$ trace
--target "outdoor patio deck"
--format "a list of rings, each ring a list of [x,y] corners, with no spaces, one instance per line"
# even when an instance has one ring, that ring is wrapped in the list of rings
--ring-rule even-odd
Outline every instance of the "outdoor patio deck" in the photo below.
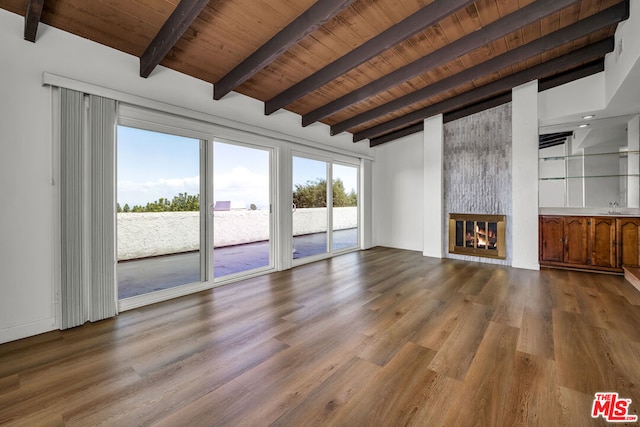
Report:
[[[190,252],[121,262],[118,263],[118,298],[121,299],[170,288],[185,284],[196,282],[200,280],[199,252]],[[214,273],[217,278],[269,265],[269,242],[265,241],[226,247],[216,248],[214,258]],[[326,249],[326,233],[317,233],[294,237],[294,249],[293,258],[297,259],[324,253]],[[357,243],[357,228],[342,230],[338,230],[333,232],[333,251],[350,247]]]

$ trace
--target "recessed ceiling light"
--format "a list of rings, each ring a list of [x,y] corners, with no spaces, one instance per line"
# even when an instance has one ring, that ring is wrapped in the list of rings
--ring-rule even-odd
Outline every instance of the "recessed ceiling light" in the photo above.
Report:
[[[582,124],[577,127],[579,128],[586,128],[590,126],[589,124]]]
[[[581,117],[583,118],[581,119],[589,120],[587,119],[591,119],[595,117],[595,115],[586,115]]]

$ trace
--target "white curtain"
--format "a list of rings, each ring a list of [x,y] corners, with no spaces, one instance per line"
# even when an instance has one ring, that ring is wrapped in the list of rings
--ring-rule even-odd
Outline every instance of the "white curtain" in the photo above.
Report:
[[[60,87],[60,184],[61,278],[61,330],[84,324],[87,320],[95,321],[115,316],[117,312],[117,298],[115,272],[115,143],[116,101],[67,89]]]

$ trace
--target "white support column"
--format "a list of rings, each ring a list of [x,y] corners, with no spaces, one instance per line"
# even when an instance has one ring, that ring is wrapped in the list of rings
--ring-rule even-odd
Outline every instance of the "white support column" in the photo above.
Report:
[[[513,216],[511,224],[507,224],[507,230],[511,230],[511,235],[513,252],[512,257],[512,267],[539,270],[538,255],[538,82],[534,81],[520,86],[513,89],[512,116],[512,186]]]
[[[442,258],[443,254],[442,250],[443,228],[443,146],[444,139],[443,130],[443,117],[442,114],[424,120],[424,231],[423,256]]]

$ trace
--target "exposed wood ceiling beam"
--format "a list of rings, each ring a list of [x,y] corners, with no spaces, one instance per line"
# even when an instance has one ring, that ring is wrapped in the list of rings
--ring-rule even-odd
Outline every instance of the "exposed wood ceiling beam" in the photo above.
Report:
[[[355,0],[319,0],[271,39],[214,84],[214,99],[218,100],[239,86],[265,67],[292,46],[317,29],[343,10],[351,5]]]
[[[627,16],[628,9],[626,3],[620,3],[597,14],[535,40],[452,76],[436,82],[430,85],[331,126],[331,134],[335,135],[347,130],[411,105],[460,86],[468,82],[499,71],[545,52],[559,47],[567,43],[619,22]]]
[[[477,103],[472,104],[450,112],[444,113],[443,123],[448,123],[488,109],[496,107],[512,101],[512,91],[510,90],[504,93],[482,101]]]
[[[371,39],[330,64],[277,95],[265,103],[265,114],[270,114],[287,105],[374,57],[421,31],[440,21],[458,10],[471,4],[475,0],[435,0],[417,12]]]
[[[374,138],[370,138],[370,147],[374,147],[407,136],[424,131],[424,120],[414,124]]]
[[[564,144],[568,140],[566,139],[574,134],[571,130],[566,132],[562,132],[547,134],[539,135],[539,149],[548,148]]]
[[[511,91],[505,93],[464,107],[453,111],[449,112],[443,114],[443,123],[447,123],[503,104],[511,101],[512,97]],[[413,134],[424,131],[424,120],[415,124],[371,139],[370,142],[370,148],[379,145]]]
[[[44,0],[27,0],[26,3],[25,19],[24,32],[24,39],[31,42],[35,42],[37,33],[37,29],[40,21],[43,8],[44,4]]]
[[[385,76],[366,85],[304,115],[302,119],[303,126],[309,125],[339,111],[427,72],[447,62],[473,51],[534,22],[561,10],[576,2],[576,0],[538,0],[486,26],[480,30],[469,34]]]
[[[184,33],[191,25],[195,19],[209,2],[209,0],[181,0],[176,8],[161,28],[158,33],[146,49],[140,59],[140,76],[145,78],[148,77],[155,68],[162,60]]]
[[[566,142],[566,138],[559,140],[550,142],[548,143],[540,144],[538,148],[541,149],[549,148],[565,144]]]
[[[538,89],[541,92],[564,84],[572,81],[604,71],[604,57],[597,60],[562,73],[549,77],[543,78],[539,80]],[[511,102],[512,98],[512,91],[508,92],[449,112],[444,112],[443,123],[447,123],[496,106]],[[395,140],[424,130],[423,126],[424,122],[420,121],[414,125],[379,136],[371,139],[370,142],[371,147]]]
[[[539,80],[539,91],[541,92],[573,81],[582,78],[604,71],[605,67],[605,61],[603,57],[597,60],[587,64],[553,76],[545,78]]]
[[[397,118],[354,134],[353,141],[357,142],[369,138],[380,136],[390,131],[410,125],[437,114],[445,113],[502,93],[522,84],[551,75],[558,70],[566,70],[600,58],[613,50],[614,46],[614,36],[577,50],[565,55],[532,67],[462,94],[431,105]]]

